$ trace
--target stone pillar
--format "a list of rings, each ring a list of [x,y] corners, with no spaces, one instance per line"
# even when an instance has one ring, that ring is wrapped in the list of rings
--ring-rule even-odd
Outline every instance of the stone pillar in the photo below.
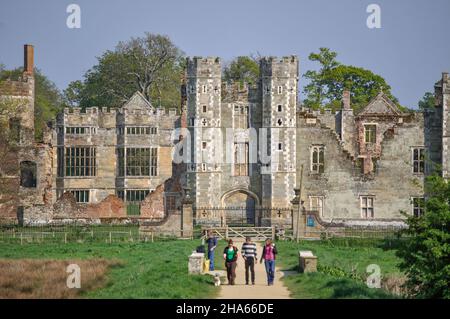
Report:
[[[181,227],[182,231],[181,233],[181,237],[192,237],[193,235],[193,221],[194,223],[193,216],[193,211],[192,202],[190,203],[184,202],[182,206]]]
[[[202,253],[196,253],[194,252],[189,256],[188,269],[189,274],[202,274],[203,272],[204,254]]]

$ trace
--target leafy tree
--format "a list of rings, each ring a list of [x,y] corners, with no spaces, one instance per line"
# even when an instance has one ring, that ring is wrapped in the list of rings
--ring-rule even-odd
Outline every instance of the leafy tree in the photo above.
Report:
[[[407,220],[408,228],[402,232],[407,235],[405,246],[396,253],[403,259],[400,267],[407,276],[406,288],[410,296],[420,298],[450,298],[450,186],[449,182],[436,174],[427,178],[426,184],[426,190],[427,198],[424,204],[425,212],[421,217],[408,216]]]
[[[154,104],[173,107],[180,105],[180,82],[184,66],[183,52],[175,46],[167,36],[146,33],[144,37],[132,38],[125,42],[119,42],[113,51],[108,50],[98,59],[98,63],[84,75],[84,81],[77,81],[70,83],[64,93],[67,100],[73,105],[78,105],[82,107],[95,106],[119,107],[125,102],[137,91],[141,92],[148,100]]]
[[[384,78],[368,70],[359,67],[344,65],[337,61],[337,53],[327,48],[320,48],[319,53],[310,53],[309,60],[320,63],[319,71],[311,70],[306,72],[304,76],[309,82],[304,89],[306,96],[304,102],[305,106],[315,109],[325,108],[331,108],[335,109],[340,107],[343,92],[346,88],[351,91],[352,105],[353,109],[358,110],[364,106],[382,90],[396,103],[399,101],[391,94],[391,88],[386,82]]]
[[[435,107],[435,98],[434,94],[430,92],[426,92],[420,101],[418,102],[419,110],[432,109]]]
[[[61,111],[65,103],[62,95],[54,83],[47,78],[39,69],[35,69],[34,73],[35,81],[35,108],[34,112],[35,118],[35,138],[37,141],[41,141],[43,137],[43,133],[47,125],[47,122],[53,120],[57,114]],[[0,80],[10,79],[13,80],[17,80],[23,73],[23,68],[17,68],[13,70],[0,70]]]
[[[223,80],[228,83],[232,82],[247,83],[251,83],[256,84],[259,78],[259,65],[256,58],[245,56],[240,56],[231,61],[229,64],[225,66],[224,71]]]

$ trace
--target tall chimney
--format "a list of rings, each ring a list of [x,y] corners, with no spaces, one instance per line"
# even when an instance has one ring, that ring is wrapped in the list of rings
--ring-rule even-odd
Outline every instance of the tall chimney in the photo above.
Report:
[[[31,45],[28,44],[24,45],[24,73],[28,75],[33,75],[34,67],[34,47]]]
[[[350,103],[350,91],[346,89],[344,89],[342,97],[343,108],[345,109],[349,109],[351,108]]]

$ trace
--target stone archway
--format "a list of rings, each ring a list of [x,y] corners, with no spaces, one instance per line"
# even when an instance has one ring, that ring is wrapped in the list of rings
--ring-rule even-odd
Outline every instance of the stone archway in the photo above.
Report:
[[[234,226],[255,226],[256,222],[256,214],[255,212],[256,208],[259,204],[259,199],[257,195],[247,190],[243,189],[236,189],[225,193],[222,197],[222,206],[224,209],[224,217],[227,225]]]

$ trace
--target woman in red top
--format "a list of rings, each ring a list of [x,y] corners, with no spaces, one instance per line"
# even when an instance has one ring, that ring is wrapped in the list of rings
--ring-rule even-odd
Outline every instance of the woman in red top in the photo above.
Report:
[[[271,239],[267,239],[263,248],[262,256],[261,257],[260,262],[261,264],[264,259],[268,283],[268,286],[273,285],[275,274],[275,261],[277,253],[278,253],[274,243],[273,244]]]

